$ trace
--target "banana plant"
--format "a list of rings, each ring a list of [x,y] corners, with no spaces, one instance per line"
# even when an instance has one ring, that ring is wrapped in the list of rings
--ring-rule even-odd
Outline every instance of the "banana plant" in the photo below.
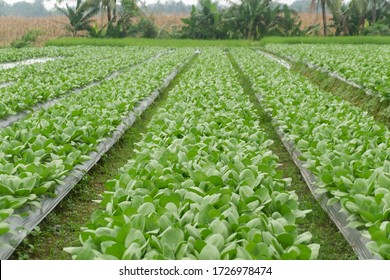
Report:
[[[257,39],[260,32],[266,28],[265,15],[271,11],[271,0],[260,0],[262,1],[254,0],[242,0],[241,9],[241,13],[245,16],[241,19],[246,21],[246,31],[247,29],[246,35],[247,39]]]
[[[268,33],[278,36],[298,36],[302,35],[301,24],[302,23],[299,19],[298,13],[291,9],[285,4],[282,8],[278,7],[274,9],[273,14],[275,14],[275,20],[269,28]]]
[[[219,36],[222,19],[222,13],[219,12],[217,3],[213,2],[210,0],[199,0],[199,8],[192,6],[191,14],[189,18],[183,18],[182,21],[186,26],[183,27],[183,36],[195,39],[195,38],[204,39],[214,39],[222,37]]]
[[[66,4],[66,9],[58,6],[55,7],[69,19],[69,23],[66,25],[66,29],[76,38],[78,31],[84,30],[88,30],[90,28],[90,24],[92,17],[96,15],[99,11],[99,6],[96,0],[87,0],[83,1],[81,0],[77,0],[76,6],[77,7],[73,8]]]

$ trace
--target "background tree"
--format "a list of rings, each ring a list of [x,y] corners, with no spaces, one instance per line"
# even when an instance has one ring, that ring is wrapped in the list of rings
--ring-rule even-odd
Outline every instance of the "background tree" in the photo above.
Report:
[[[102,0],[101,3],[102,7],[105,8],[107,16],[107,21],[110,22],[115,22],[116,20],[116,0]]]
[[[144,11],[148,13],[171,14],[190,14],[192,7],[192,5],[185,4],[185,3],[180,0],[179,2],[170,0],[166,2],[163,2],[163,4],[160,0],[155,3],[140,5],[140,8]]]
[[[228,38],[241,39],[243,38],[248,39],[257,39],[267,34],[268,34],[270,28],[274,22],[278,13],[275,9],[277,8],[272,5],[271,0],[241,0],[241,3],[231,3],[230,7],[229,7],[223,11],[222,22]]]
[[[105,25],[101,25],[100,30],[96,25],[90,31],[89,35],[93,37],[109,37],[113,38],[134,37],[142,37],[153,38],[157,36],[157,28],[152,20],[146,16],[146,15],[139,7],[137,0],[121,0],[119,5],[115,8],[115,13],[112,13],[110,22],[109,20]],[[109,10],[113,12],[113,9]],[[100,3],[103,5],[103,2]]]
[[[339,6],[334,6],[330,8],[332,12],[335,30],[335,35],[390,35],[390,4],[389,0],[353,0],[347,3],[339,3]]]
[[[304,32],[301,29],[301,22],[298,13],[291,9],[286,5],[281,6],[283,7],[277,6],[279,7],[274,8],[274,13],[276,13],[274,22],[273,20],[268,33],[269,35],[280,36],[302,36]]]
[[[76,6],[77,7],[73,8],[66,4],[66,8],[62,8],[58,6],[56,6],[58,10],[66,16],[69,20],[69,24],[66,25],[66,28],[74,37],[77,36],[78,31],[85,30],[89,30],[92,17],[99,13],[99,6],[96,0],[85,0],[84,2],[81,0],[77,0]]]
[[[31,3],[27,2],[18,2],[11,5],[2,0],[0,0],[0,16],[10,16],[33,17],[45,17],[54,15],[53,11],[49,11],[45,9],[44,4],[44,0],[35,0],[35,1]]]
[[[350,35],[350,29],[348,25],[349,25],[347,19],[347,14],[349,9],[348,6],[340,1],[339,4],[332,7],[333,20],[333,24],[329,26],[335,28],[335,34],[336,36],[345,35]]]
[[[182,27],[181,34],[182,32],[182,37],[186,38],[195,39],[199,38],[202,35],[200,26],[199,21],[198,12],[195,6],[193,4],[191,11],[190,17],[188,18],[183,18],[181,19],[184,24],[186,24]]]
[[[322,19],[323,25],[323,32],[324,36],[327,36],[327,23],[326,6],[326,1],[328,0],[311,0],[310,10],[312,11],[317,10],[317,7],[320,6],[321,6]]]
[[[239,8],[240,12],[240,21],[244,24],[245,28],[244,35],[247,39],[257,39],[261,34],[265,34],[267,30],[267,26],[270,22],[272,20],[269,15],[272,13],[271,0],[241,0],[241,4]]]
[[[121,0],[121,6],[118,13],[119,18],[115,27],[113,23],[116,19],[109,21],[108,31],[107,32],[109,37],[124,37],[128,35],[135,35],[137,33],[136,29],[133,25],[133,19],[137,16],[144,16],[143,12],[139,8],[136,0]],[[113,34],[109,29],[116,30]],[[115,12],[115,18],[117,15],[115,10]]]
[[[228,38],[233,39],[251,39],[255,40],[267,35],[298,36],[302,34],[300,27],[300,22],[297,14],[286,5],[282,6],[275,4],[270,0],[243,0],[239,3],[233,3],[228,7],[219,7],[214,3],[209,0],[200,0],[198,8],[193,6],[190,17],[182,20],[185,25],[182,29],[183,37],[190,38],[215,39],[224,39]]]
[[[220,39],[226,37],[221,30],[222,15],[219,10],[217,3],[210,0],[199,0],[199,6],[197,9],[193,4],[192,8],[191,13],[189,18],[182,19],[182,22],[187,25],[182,28],[183,37],[197,39]]]

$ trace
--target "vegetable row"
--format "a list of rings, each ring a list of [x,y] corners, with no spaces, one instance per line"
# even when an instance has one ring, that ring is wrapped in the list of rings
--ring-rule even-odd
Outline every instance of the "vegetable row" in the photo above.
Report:
[[[343,209],[348,215],[349,225],[362,231],[363,235],[367,235],[372,241],[368,243],[368,249],[374,254],[379,255],[385,259],[390,259],[390,131],[382,124],[377,122],[366,113],[329,93],[322,91],[303,77],[290,72],[276,63],[265,58],[249,50],[235,50],[234,54],[245,74],[251,79],[254,89],[262,95],[264,104],[276,122],[278,126],[302,153],[302,157],[307,163],[305,167],[316,175],[321,192],[330,197],[330,203],[340,202]]]
[[[64,249],[76,259],[305,259],[316,258],[319,248],[318,244],[310,244],[311,234],[307,232],[299,233],[296,222],[308,212],[299,210],[296,193],[289,191],[291,180],[282,176],[277,164],[278,158],[268,149],[272,142],[261,129],[252,105],[239,83],[236,73],[225,54],[218,49],[204,49],[198,60],[180,79],[177,85],[170,91],[167,99],[152,119],[142,140],[136,144],[135,157],[122,167],[117,178],[107,182],[101,203],[102,209],[92,214],[91,222],[80,234],[81,246]]]
[[[150,48],[146,50],[142,48],[117,48],[114,53],[110,52],[111,57],[104,59],[106,56],[104,49],[100,49],[100,54],[93,58],[90,56],[81,56],[75,55],[74,57],[61,59],[38,66],[30,66],[27,70],[33,74],[28,74],[22,69],[21,75],[16,74],[14,83],[9,86],[0,89],[0,119],[21,111],[28,109],[37,104],[65,94],[72,90],[89,84],[95,81],[103,79],[115,71],[140,62],[158,53],[162,49],[156,48]],[[96,48],[89,49],[91,53],[96,52]]]
[[[45,48],[25,48],[21,49],[9,48],[0,48],[0,63],[7,63],[11,62],[20,61],[36,58],[47,57],[74,56],[74,51],[76,48],[72,48],[50,47]],[[78,46],[77,49],[82,49]]]
[[[17,215],[22,214],[32,208],[40,207],[40,202],[43,196],[54,195],[56,187],[60,184],[62,179],[80,163],[88,159],[91,152],[96,150],[97,145],[106,139],[139,102],[162,84],[165,77],[169,75],[175,68],[189,56],[188,51],[184,50],[179,50],[147,64],[137,66],[115,78],[104,82],[97,86],[83,90],[76,96],[69,96],[48,109],[38,111],[22,120],[0,131],[0,219],[4,221],[0,222],[0,233],[7,233],[9,229],[6,218],[13,214]]]
[[[383,98],[390,99],[390,67],[387,65],[390,60],[390,47],[386,45],[336,45],[312,45],[306,44],[300,45],[270,44],[265,46],[265,49],[282,56],[289,58],[293,60],[315,65],[321,69],[330,72],[334,72],[346,79],[354,82],[375,93],[379,93]]]

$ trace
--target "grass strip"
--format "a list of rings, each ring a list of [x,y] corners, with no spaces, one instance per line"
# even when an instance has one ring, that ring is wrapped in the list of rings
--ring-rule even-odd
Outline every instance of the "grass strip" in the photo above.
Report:
[[[147,46],[170,47],[206,47],[210,46],[219,47],[242,47],[259,46],[259,41],[245,40],[203,40],[181,39],[158,39],[136,38],[113,39],[113,38],[108,39],[96,38],[57,38],[59,39],[50,40],[46,42],[45,46],[67,46],[82,45],[105,46]]]
[[[260,43],[261,45],[272,44],[332,44],[390,44],[390,36],[339,36],[337,37],[333,36],[328,37],[267,37],[261,40]]]

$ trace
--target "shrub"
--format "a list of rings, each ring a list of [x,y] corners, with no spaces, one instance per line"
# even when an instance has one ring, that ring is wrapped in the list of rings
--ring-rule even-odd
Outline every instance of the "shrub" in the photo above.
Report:
[[[16,48],[21,48],[25,47],[30,46],[36,41],[38,37],[44,33],[42,30],[36,29],[32,29],[28,31],[19,39],[15,40],[12,42],[11,43],[11,47]]]

